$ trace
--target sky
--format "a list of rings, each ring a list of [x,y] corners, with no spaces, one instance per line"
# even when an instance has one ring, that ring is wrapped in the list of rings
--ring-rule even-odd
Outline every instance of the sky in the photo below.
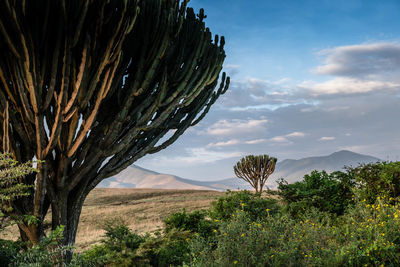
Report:
[[[189,5],[197,11],[203,7],[207,16],[205,22],[213,34],[222,35],[226,37],[224,70],[231,78],[231,84],[227,93],[219,98],[205,118],[197,125],[187,130],[174,144],[154,155],[148,155],[136,162],[136,165],[162,173],[167,173],[194,180],[216,180],[234,177],[233,167],[242,156],[266,154],[278,158],[278,162],[283,160],[325,155],[344,149],[377,157],[383,160],[400,160],[400,19],[400,1],[338,0],[267,0],[190,0]]]

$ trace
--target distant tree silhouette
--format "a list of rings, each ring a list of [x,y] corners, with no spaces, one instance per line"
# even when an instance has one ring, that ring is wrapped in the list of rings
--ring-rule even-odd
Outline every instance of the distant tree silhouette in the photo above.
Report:
[[[234,171],[237,177],[246,181],[255,189],[256,193],[261,193],[269,176],[274,172],[277,159],[266,155],[262,155],[256,156],[252,155],[248,155],[240,160],[234,167]]]

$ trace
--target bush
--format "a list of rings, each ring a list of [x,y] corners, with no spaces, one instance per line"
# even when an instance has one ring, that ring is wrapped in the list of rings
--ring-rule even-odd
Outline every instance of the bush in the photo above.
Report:
[[[81,265],[86,266],[168,266],[175,266],[180,265],[184,262],[189,262],[189,249],[188,242],[194,235],[194,233],[181,228],[184,227],[191,227],[194,229],[204,229],[198,227],[194,224],[188,225],[182,222],[188,222],[188,218],[196,217],[203,213],[198,213],[188,214],[183,212],[168,219],[168,231],[158,231],[153,234],[148,233],[142,236],[131,232],[127,226],[117,221],[107,222],[104,228],[106,231],[105,238],[101,241],[102,245],[96,245],[91,249],[83,253],[80,257]],[[178,218],[181,218],[183,213],[184,218],[181,222]]]
[[[251,266],[262,266],[265,262],[264,258],[265,246],[268,238],[260,232],[261,228],[258,228],[256,223],[253,223],[251,218],[243,211],[239,211],[228,221],[222,222],[218,231],[218,234],[212,239],[205,239],[201,237],[196,238],[191,242],[192,262],[193,266],[232,266],[235,264]]]
[[[0,232],[6,227],[23,219],[23,216],[17,215],[13,212],[13,208],[11,202],[27,196],[31,194],[32,185],[28,185],[21,182],[22,178],[26,175],[30,174],[38,171],[32,167],[32,162],[20,163],[13,159],[11,154],[0,153]]]
[[[60,245],[63,235],[64,227],[59,225],[55,230],[51,231],[48,237],[44,237],[39,244],[31,247],[24,251],[24,249],[15,255],[10,266],[33,266],[50,267],[54,266],[63,265],[63,256],[69,251],[73,249],[71,247],[65,246]]]
[[[293,215],[297,216],[299,214],[312,207],[324,212],[327,212],[338,215],[342,215],[348,206],[354,202],[353,199],[354,196],[352,191],[354,187],[354,180],[351,174],[338,171],[330,174],[324,171],[320,172],[314,171],[309,175],[305,175],[303,181],[296,182],[292,184],[288,184],[283,178],[278,183],[279,194],[286,205],[286,209]]]
[[[143,243],[145,239],[141,236],[135,233],[132,233],[126,224],[114,221],[105,222],[104,230],[106,231],[105,238],[102,242],[105,246],[112,250],[120,252],[126,249],[135,250],[139,247],[141,243]]]
[[[191,266],[325,266],[399,266],[400,262],[400,205],[390,205],[388,200],[379,199],[377,204],[372,205],[360,202],[349,208],[345,215],[335,220],[328,214],[312,208],[296,219],[286,214],[280,214],[266,218],[262,221],[253,222],[246,212],[240,211],[228,222],[222,222],[217,234],[211,241],[198,236],[191,243]]]
[[[189,245],[189,240],[195,235],[187,231],[181,231],[173,229],[165,233],[157,232],[153,235],[148,235],[145,242],[141,245],[136,254],[141,258],[143,263],[147,266],[180,266],[185,262],[189,262],[190,257],[189,252],[190,252]]]
[[[96,245],[91,249],[82,253],[81,258],[85,265],[103,266],[108,264],[120,266],[131,266],[136,262],[140,262],[141,258],[137,256],[136,251],[140,246],[146,240],[146,236],[141,236],[135,233],[132,233],[130,229],[121,221],[117,220],[105,221],[104,230],[106,231],[105,236],[100,245]]]
[[[6,240],[0,239],[0,266],[8,266],[12,261],[22,248],[22,243],[17,241],[17,242],[9,240]]]
[[[207,213],[205,210],[199,211],[195,211],[190,213],[186,213],[186,209],[181,212],[178,212],[171,215],[164,220],[165,230],[167,233],[174,229],[182,231],[188,231],[192,233],[197,233],[205,237],[210,235],[214,232],[212,231],[217,228],[216,222],[206,219]]]
[[[226,221],[231,219],[233,214],[240,210],[247,212],[248,216],[254,221],[267,217],[276,213],[280,208],[276,200],[268,198],[264,198],[259,194],[253,194],[247,190],[239,191],[230,191],[228,190],[225,196],[219,198],[211,204],[210,213],[210,217],[215,220],[224,220]]]
[[[398,198],[400,195],[400,162],[376,162],[378,163],[363,164],[357,167],[353,168],[348,167],[347,169],[349,173],[355,177],[357,183],[358,191],[358,195],[361,199],[365,199],[368,203],[372,204],[378,197],[387,197]]]

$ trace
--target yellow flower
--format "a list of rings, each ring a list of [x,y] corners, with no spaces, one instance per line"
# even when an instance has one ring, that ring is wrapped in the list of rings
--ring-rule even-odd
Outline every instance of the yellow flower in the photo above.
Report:
[[[385,236],[385,233],[380,234],[383,236]]]
[[[216,228],[215,230],[214,228],[213,232],[217,232]]]
[[[237,260],[236,260],[232,263],[236,265],[238,262]]]
[[[242,232],[241,237],[244,237],[246,235],[243,233]]]

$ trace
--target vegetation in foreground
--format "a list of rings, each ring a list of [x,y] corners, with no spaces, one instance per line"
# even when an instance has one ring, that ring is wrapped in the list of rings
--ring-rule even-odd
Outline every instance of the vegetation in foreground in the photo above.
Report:
[[[246,191],[228,192],[211,204],[210,208],[206,210],[188,212],[184,210],[173,214],[164,220],[164,228],[155,232],[142,234],[135,233],[119,221],[105,223],[106,233],[101,243],[81,253],[76,253],[70,266],[313,266],[398,266],[400,262],[400,204],[396,178],[400,171],[400,162],[368,164],[331,174],[323,172],[314,172],[306,176],[304,180],[290,185],[281,180],[278,193],[280,200],[273,199]],[[17,242],[1,247],[2,255],[9,255],[10,262],[15,266],[34,264],[45,266],[57,261],[62,253],[71,248],[56,246],[57,232],[47,238],[48,243],[25,250]],[[372,174],[374,183],[369,183]]]

